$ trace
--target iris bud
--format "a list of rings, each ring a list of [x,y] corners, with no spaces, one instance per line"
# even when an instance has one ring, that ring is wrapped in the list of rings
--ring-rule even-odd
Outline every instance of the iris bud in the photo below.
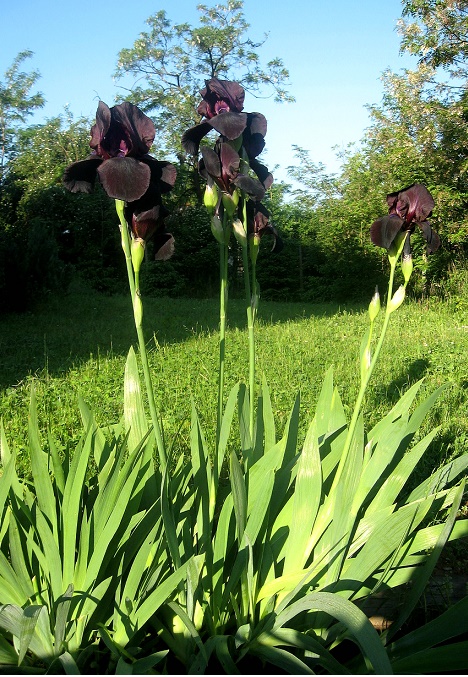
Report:
[[[379,313],[381,308],[380,297],[377,286],[374,294],[369,305],[368,311],[371,323],[375,320]]]
[[[257,235],[252,235],[249,240],[249,248],[251,263],[255,266],[257,260],[260,244],[261,238]]]
[[[135,295],[133,305],[134,314],[135,322],[136,327],[141,327],[142,323],[143,313],[143,305],[138,291]]]
[[[387,312],[391,313],[401,306],[405,298],[405,286],[401,285],[394,294],[390,302],[388,303]]]
[[[131,252],[132,264],[134,272],[137,273],[139,272],[141,265],[144,259],[145,251],[145,242],[142,238],[137,238],[132,240],[131,245]]]
[[[212,185],[207,185],[205,189],[204,198],[204,204],[210,214],[213,215],[218,203],[219,198],[218,189],[215,183]]]
[[[211,220],[211,230],[216,240],[221,244],[228,244],[230,236],[230,229],[228,226],[225,230],[221,219],[218,215],[214,215]]]
[[[413,262],[411,254],[403,254],[402,260],[401,267],[405,282],[405,286],[407,284],[411,276],[413,269]]]
[[[244,249],[247,245],[247,235],[243,223],[238,219],[234,219],[233,223],[232,223],[234,235],[236,239]]]
[[[239,201],[239,193],[236,189],[232,195],[225,192],[222,193],[222,202],[227,216],[231,219],[233,218],[237,208]]]

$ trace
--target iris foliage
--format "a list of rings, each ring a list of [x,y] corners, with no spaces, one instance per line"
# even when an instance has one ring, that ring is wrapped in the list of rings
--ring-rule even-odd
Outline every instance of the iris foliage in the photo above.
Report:
[[[400,191],[373,234],[388,251],[390,272],[385,310],[376,291],[369,305],[369,325],[360,349],[360,389],[350,417],[346,414],[329,367],[303,443],[299,443],[300,396],[296,397],[284,428],[278,431],[266,380],[259,386],[255,366],[255,320],[260,296],[255,267],[263,233],[272,236],[276,253],[279,241],[261,200],[271,176],[257,161],[253,142],[263,144],[266,127],[258,114],[244,114],[237,87],[210,81],[202,95],[210,97],[202,112],[220,134],[212,155],[205,150],[200,168],[209,188],[206,201],[220,252],[220,332],[217,412],[213,412],[214,444],[208,446],[195,401],[192,406],[189,459],[176,455],[176,440],[165,439],[148,364],[139,278],[147,237],[164,234],[163,252],[170,256],[173,237],[165,233],[162,194],[175,178],[171,167],[147,156],[147,142],[133,154],[128,127],[143,122],[147,139],[153,131],[146,117],[127,105],[112,111],[101,105],[91,139],[99,153],[66,173],[70,188],[88,190],[106,162],[102,184],[116,199],[140,355],[130,348],[125,369],[122,420],[100,428],[85,402],[79,401],[84,433],[72,456],[62,458],[51,435],[44,449],[39,440],[35,396],[31,394],[29,437],[32,483],[17,473],[15,448],[1,430],[0,523],[0,665],[23,672],[82,674],[236,673],[280,670],[292,674],[342,674],[461,670],[465,668],[468,597],[422,627],[406,632],[406,625],[447,542],[468,535],[468,520],[458,519],[468,458],[466,453],[437,469],[432,475],[408,489],[409,478],[437,434],[437,428],[420,437],[417,432],[443,388],[414,405],[422,382],[415,383],[374,427],[367,431],[361,406],[392,317],[404,301],[412,270],[409,240],[414,223],[411,199],[425,194],[421,187]],[[242,246],[246,294],[246,380],[224,393],[225,319],[229,309],[226,266],[230,236],[234,233]],[[388,628],[378,633],[365,613],[369,599],[404,587],[405,597]],[[132,170],[130,199],[119,185]],[[404,283],[394,291],[394,275],[401,262]],[[112,144],[105,149],[106,130],[112,129]],[[420,225],[430,213],[426,199]],[[92,182],[81,171],[92,168]],[[384,316],[378,333],[377,317]]]

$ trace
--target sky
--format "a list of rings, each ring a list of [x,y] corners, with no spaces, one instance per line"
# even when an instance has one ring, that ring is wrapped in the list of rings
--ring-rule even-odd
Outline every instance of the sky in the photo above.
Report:
[[[266,150],[261,157],[279,180],[287,180],[287,166],[297,164],[292,147],[296,145],[308,150],[312,161],[324,164],[328,172],[339,171],[340,163],[336,153],[361,139],[369,121],[366,105],[380,103],[383,91],[381,75],[388,68],[396,72],[416,66],[414,58],[399,54],[400,39],[396,31],[396,23],[401,14],[401,0],[332,0],[290,0],[286,2],[268,2],[261,0],[244,0],[244,17],[250,25],[249,37],[259,42],[267,32],[268,40],[258,51],[264,64],[273,57],[281,58],[290,74],[288,91],[297,99],[294,103],[276,104],[272,97],[258,99],[247,93],[244,110],[262,112],[268,120]],[[91,4],[67,3],[62,0],[3,0],[0,9],[1,42],[0,47],[0,79],[19,51],[30,49],[35,55],[24,63],[23,70],[37,69],[42,74],[37,86],[48,102],[30,121],[40,123],[63,112],[66,105],[74,115],[94,116],[100,98],[111,106],[122,91],[113,76],[119,51],[131,47],[141,32],[147,29],[145,19],[163,9],[172,22],[198,24],[197,0],[134,0],[130,3],[119,0],[100,0]],[[217,3],[213,0],[204,0],[209,7]]]

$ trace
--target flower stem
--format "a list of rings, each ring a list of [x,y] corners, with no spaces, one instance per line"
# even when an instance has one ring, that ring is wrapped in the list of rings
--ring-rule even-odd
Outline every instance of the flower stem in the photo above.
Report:
[[[128,226],[124,214],[124,202],[116,199],[116,209],[120,220],[121,226],[122,246],[125,256],[128,278],[134,313],[135,323],[139,345],[140,353],[148,399],[149,408],[157,445],[159,456],[160,468],[163,473],[167,463],[167,459],[163,437],[155,401],[144,336],[142,325],[141,308],[141,302],[139,286],[139,275],[134,273],[131,256],[131,247]]]
[[[226,317],[228,297],[228,245],[224,243],[220,243],[220,311],[219,334],[219,356],[218,379],[218,397],[217,420],[215,457],[214,468],[215,486],[217,486],[219,469],[218,466],[218,460],[220,436],[223,413],[223,399],[224,385],[225,363],[225,345]]]
[[[251,440],[253,445],[254,422],[255,386],[255,348],[254,321],[250,280],[249,273],[249,259],[247,246],[242,247],[246,304],[247,319],[248,329],[249,353],[249,428]],[[247,231],[247,226],[246,203],[244,199],[243,215],[244,227],[246,233]]]
[[[333,493],[341,477],[353,438],[366,390],[379,357],[380,353],[386,334],[390,318],[393,311],[390,304],[390,300],[393,295],[393,290],[395,271],[397,262],[403,248],[403,241],[396,256],[390,258],[390,272],[388,286],[387,301],[385,315],[380,336],[373,354],[369,367],[365,376],[362,380],[360,389],[355,404],[352,417],[345,442],[339,465],[335,475],[330,495],[334,495]]]

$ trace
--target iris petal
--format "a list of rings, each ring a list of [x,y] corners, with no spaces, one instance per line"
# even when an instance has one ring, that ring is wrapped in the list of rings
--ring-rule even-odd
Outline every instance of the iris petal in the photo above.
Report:
[[[418,224],[421,230],[423,236],[426,241],[428,253],[434,253],[440,247],[441,243],[439,235],[432,229],[428,221],[424,221]]]
[[[98,170],[99,178],[106,192],[110,197],[130,202],[137,200],[144,195],[150,183],[151,172],[149,166],[131,157],[124,157],[120,158],[112,158],[102,163]]]
[[[165,261],[172,257],[175,247],[175,242],[173,237],[170,233],[164,232],[158,232],[155,236],[153,241],[156,253],[155,256],[155,260],[161,260]]]
[[[200,140],[212,130],[212,126],[207,122],[203,122],[189,129],[183,134],[181,142],[182,142],[182,146],[187,153],[193,155],[197,155],[199,150]]]
[[[226,112],[215,116],[208,121],[208,124],[212,126],[217,131],[228,139],[233,140],[239,137],[246,128],[247,122],[247,113]]]
[[[375,221],[371,227],[370,234],[372,242],[377,246],[384,248],[388,250],[396,236],[404,224],[404,220],[395,215],[387,215]]]
[[[273,182],[273,175],[269,171],[267,167],[253,158],[249,163],[252,170],[254,171],[258,178],[267,190],[270,188]]]
[[[217,178],[221,178],[221,164],[220,159],[218,155],[213,149],[206,147],[202,147],[201,151],[203,159],[203,168],[207,173],[213,177]]]
[[[92,191],[96,178],[98,168],[104,161],[99,157],[93,156],[85,160],[75,162],[67,167],[64,174],[63,181],[65,187],[73,193],[81,192],[88,193]]]
[[[240,189],[247,193],[250,197],[256,201],[260,201],[264,197],[265,191],[264,186],[257,180],[249,176],[245,175],[238,175],[236,179],[232,182]]]

